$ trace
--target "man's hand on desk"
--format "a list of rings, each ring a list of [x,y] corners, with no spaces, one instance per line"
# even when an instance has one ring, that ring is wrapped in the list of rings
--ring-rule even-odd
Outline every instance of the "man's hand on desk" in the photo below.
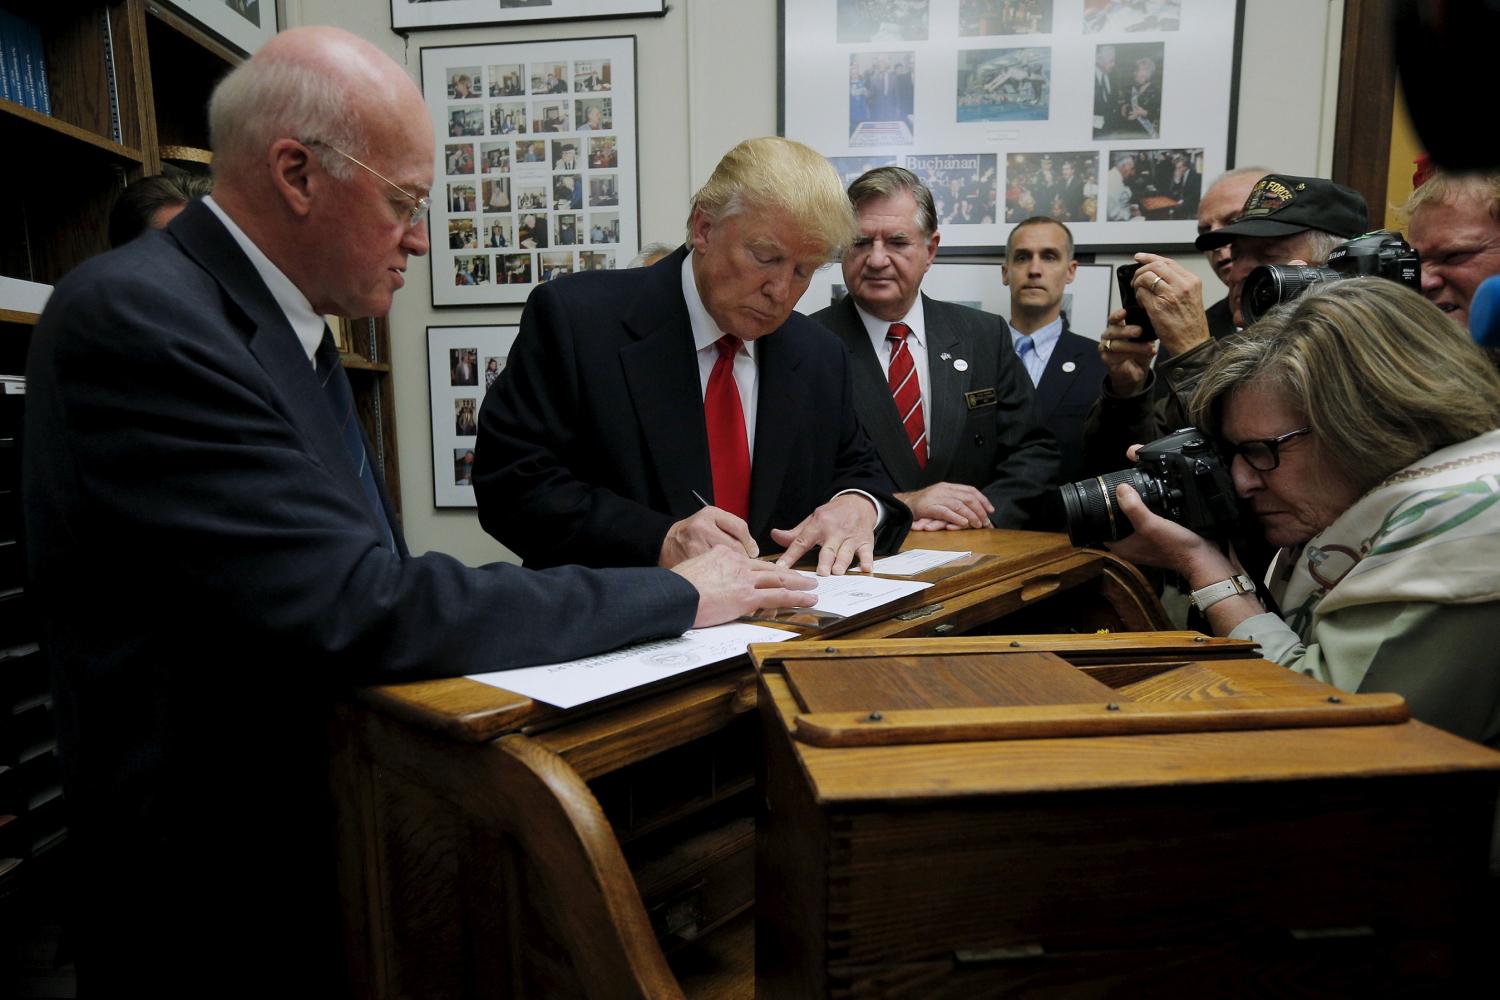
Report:
[[[671,567],[699,591],[699,604],[693,627],[700,628],[727,622],[762,609],[812,606],[817,598],[809,591],[817,585],[811,578],[775,564],[753,560],[735,548],[720,545]]]
[[[878,517],[876,507],[870,499],[857,493],[847,493],[836,497],[818,508],[793,529],[771,529],[772,539],[786,550],[775,562],[780,567],[790,567],[815,546],[820,547],[817,568],[817,575],[842,575],[856,559],[864,572],[873,572],[874,531]]]
[[[989,515],[994,511],[993,506],[980,490],[970,485],[944,482],[938,482],[920,490],[894,495],[911,509],[913,517],[911,530],[918,531],[973,529],[990,527]]]
[[[691,516],[672,524],[663,542],[658,565],[665,568],[672,568],[686,560],[710,551],[716,544],[736,549],[753,558],[758,555],[758,546],[749,533],[747,524],[734,513],[708,505]]]

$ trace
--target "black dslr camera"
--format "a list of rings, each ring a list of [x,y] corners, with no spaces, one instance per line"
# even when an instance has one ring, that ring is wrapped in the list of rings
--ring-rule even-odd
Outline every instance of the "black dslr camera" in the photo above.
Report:
[[[1207,538],[1224,539],[1232,535],[1240,519],[1240,506],[1228,468],[1206,434],[1186,427],[1140,448],[1135,467],[1061,486],[1060,490],[1070,542],[1079,547],[1097,547],[1104,542],[1118,540],[1134,531],[1129,519],[1119,510],[1114,488],[1122,482],[1133,487],[1153,513],[1171,520]]]
[[[1252,270],[1245,279],[1241,293],[1241,310],[1247,324],[1253,323],[1275,306],[1290,301],[1309,287],[1320,283],[1361,276],[1378,276],[1399,282],[1421,293],[1420,256],[1397,231],[1380,230],[1358,236],[1333,248],[1324,267],[1297,265],[1262,265]]]

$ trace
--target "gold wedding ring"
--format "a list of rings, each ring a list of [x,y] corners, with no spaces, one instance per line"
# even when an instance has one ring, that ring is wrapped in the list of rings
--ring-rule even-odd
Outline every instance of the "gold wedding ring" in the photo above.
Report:
[[[1156,275],[1155,280],[1151,288],[1152,294],[1156,293],[1157,288],[1162,282],[1164,278],[1160,275]]]
[[[1111,338],[1105,337],[1103,341],[1103,346],[1105,351],[1112,351],[1112,342]]]

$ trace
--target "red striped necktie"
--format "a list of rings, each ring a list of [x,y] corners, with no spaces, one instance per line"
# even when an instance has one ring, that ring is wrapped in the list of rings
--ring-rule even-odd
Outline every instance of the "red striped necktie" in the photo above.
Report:
[[[719,354],[708,379],[704,399],[704,409],[708,438],[715,505],[749,521],[750,461],[742,403],[733,372],[734,359],[740,345],[739,338],[725,334],[716,344]]]
[[[920,384],[915,371],[913,358],[907,344],[910,328],[904,323],[891,324],[886,338],[890,346],[890,358],[888,380],[893,399],[906,431],[919,467],[925,468],[928,456],[927,441],[922,405]]]

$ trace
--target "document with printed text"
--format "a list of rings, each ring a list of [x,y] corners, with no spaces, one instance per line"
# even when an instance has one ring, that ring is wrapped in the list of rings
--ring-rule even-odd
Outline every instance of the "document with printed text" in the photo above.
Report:
[[[887,575],[908,576],[915,575],[969,556],[972,552],[920,549],[911,549],[895,555],[875,560],[873,566],[874,572]]]
[[[748,643],[773,642],[799,638],[794,632],[752,624],[734,622],[703,629],[690,630],[680,637],[653,641],[578,660],[469,676],[471,680],[501,688],[561,708],[569,708],[745,654]]]

